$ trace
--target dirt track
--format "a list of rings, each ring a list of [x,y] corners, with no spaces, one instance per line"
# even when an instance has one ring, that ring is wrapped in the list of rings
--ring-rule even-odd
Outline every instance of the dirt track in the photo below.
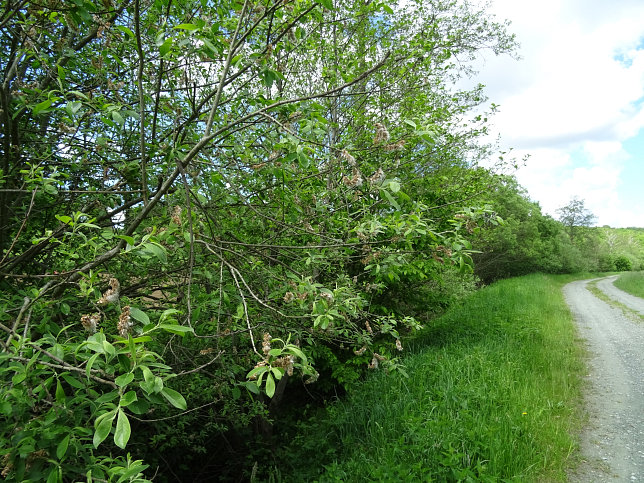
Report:
[[[590,353],[588,378],[589,382],[585,396],[585,406],[589,419],[581,438],[580,447],[582,462],[577,469],[569,475],[570,481],[587,483],[592,482],[644,482],[644,323],[632,315],[626,315],[623,310],[597,298],[587,288],[589,280],[570,283],[564,289],[564,294],[578,325],[580,336],[587,341],[587,347]],[[644,315],[644,300],[625,293],[613,286],[616,277],[607,277],[597,281],[596,286],[610,298]]]

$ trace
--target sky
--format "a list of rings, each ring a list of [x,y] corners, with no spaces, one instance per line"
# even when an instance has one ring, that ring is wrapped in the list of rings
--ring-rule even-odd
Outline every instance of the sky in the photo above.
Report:
[[[490,100],[501,107],[492,120],[493,130],[501,136],[500,147],[505,150],[510,148],[518,160],[529,153],[530,159],[515,174],[531,199],[538,202],[544,212],[556,217],[556,209],[565,205],[574,197],[585,200],[585,206],[597,216],[597,224],[615,227],[644,227],[644,0],[543,0],[536,2],[513,0],[494,0],[489,11],[499,18],[511,20],[510,32],[515,33],[520,44],[520,60],[486,54],[475,80],[485,85]]]

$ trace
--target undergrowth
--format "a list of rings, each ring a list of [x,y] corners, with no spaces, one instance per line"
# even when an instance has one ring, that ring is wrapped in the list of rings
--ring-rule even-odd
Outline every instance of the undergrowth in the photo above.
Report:
[[[582,352],[560,287],[572,278],[534,275],[500,282],[479,291],[425,329],[421,337],[408,343],[405,369],[408,375],[376,373],[344,400],[331,405],[322,416],[300,423],[298,433],[278,450],[270,481],[565,481],[565,471],[575,447],[574,434],[582,418],[578,406],[583,369]]]

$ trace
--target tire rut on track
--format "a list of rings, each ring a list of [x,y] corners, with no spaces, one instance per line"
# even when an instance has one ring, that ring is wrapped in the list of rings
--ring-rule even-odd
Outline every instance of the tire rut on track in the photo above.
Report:
[[[580,445],[581,465],[569,474],[570,481],[588,483],[592,482],[623,481],[644,482],[644,323],[626,315],[620,308],[614,307],[596,297],[586,288],[589,282],[597,281],[597,287],[609,297],[644,315],[644,300],[631,296],[613,286],[616,276],[600,279],[572,282],[564,287],[564,294],[573,314],[580,335],[586,342],[590,357],[589,362],[588,386],[584,395],[584,401],[589,420],[581,436]]]

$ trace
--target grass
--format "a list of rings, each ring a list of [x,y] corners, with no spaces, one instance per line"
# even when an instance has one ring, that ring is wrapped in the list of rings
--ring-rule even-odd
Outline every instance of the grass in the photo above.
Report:
[[[622,290],[639,297],[644,298],[644,271],[640,271],[638,272],[627,272],[620,275],[614,283],[615,286]]]
[[[324,415],[302,424],[299,432],[284,448],[284,455],[271,479],[286,481],[564,481],[576,445],[574,435],[580,427],[583,414],[578,408],[584,368],[581,348],[560,287],[572,278],[534,275],[500,282],[475,293],[462,304],[434,322],[410,347],[411,354],[404,361],[409,378],[396,374],[376,373],[346,399],[330,406]]]

